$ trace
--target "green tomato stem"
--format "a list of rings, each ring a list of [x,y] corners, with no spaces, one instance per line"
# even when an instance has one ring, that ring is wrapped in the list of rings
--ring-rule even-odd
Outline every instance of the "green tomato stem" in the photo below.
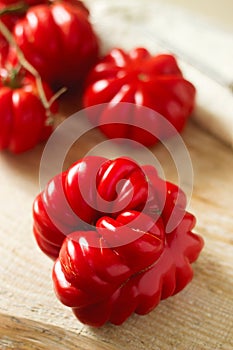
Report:
[[[28,62],[23,53],[16,43],[14,38],[13,36],[4,23],[0,19],[0,31],[6,39],[11,46],[15,48],[17,55],[19,61],[22,67],[23,67],[35,77],[39,94],[42,102],[45,108],[47,109],[50,107],[44,92],[42,81],[40,76],[37,70]]]
[[[22,51],[17,44],[13,36],[1,19],[0,20],[0,31],[10,45],[15,48],[19,62],[23,68],[33,75],[35,78],[40,99],[45,109],[47,110],[48,114],[50,114],[50,107],[59,96],[64,93],[67,89],[65,88],[60,89],[56,94],[52,96],[52,98],[48,101],[44,90],[42,80],[40,75],[38,72],[25,57]]]
[[[0,10],[0,17],[1,17],[8,14],[18,13],[22,13],[26,12],[29,7],[25,2],[22,1],[15,4],[7,6]]]

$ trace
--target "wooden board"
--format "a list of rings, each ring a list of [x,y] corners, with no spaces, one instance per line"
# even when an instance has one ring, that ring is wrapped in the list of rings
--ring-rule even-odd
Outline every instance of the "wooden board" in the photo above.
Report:
[[[77,321],[70,310],[59,303],[54,295],[51,279],[52,262],[40,252],[35,243],[32,233],[32,217],[31,213],[32,201],[39,191],[38,174],[43,145],[20,156],[14,156],[6,152],[0,155],[0,258],[0,349],[41,349],[118,350],[122,349],[135,350],[173,350],[177,349],[182,350],[231,350],[233,346],[233,274],[232,270],[233,250],[233,241],[232,237],[233,225],[232,203],[233,185],[233,159],[232,150],[198,128],[194,123],[190,122],[182,135],[191,155],[195,177],[193,194],[189,210],[198,217],[196,229],[205,238],[205,247],[199,259],[194,265],[195,276],[191,284],[179,294],[161,303],[153,312],[145,316],[133,315],[124,325],[117,327],[109,324],[98,330],[84,326]],[[67,165],[104,140],[97,131],[93,131],[73,148],[66,161]],[[176,181],[177,176],[176,171],[168,154],[162,146],[157,146],[151,150],[160,162],[169,180]],[[68,115],[75,110],[78,104],[74,98],[64,103],[62,115]]]

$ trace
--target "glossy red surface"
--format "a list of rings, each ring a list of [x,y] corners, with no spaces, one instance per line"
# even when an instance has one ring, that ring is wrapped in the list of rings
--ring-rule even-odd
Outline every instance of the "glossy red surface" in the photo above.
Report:
[[[145,314],[153,310],[160,301],[180,291],[191,281],[193,274],[191,263],[196,260],[203,246],[203,238],[191,232],[196,222],[194,216],[185,210],[186,202],[185,194],[178,187],[159,178],[155,168],[151,166],[140,166],[130,158],[119,158],[112,160],[100,157],[89,156],[78,161],[65,172],[51,180],[46,189],[37,198],[34,203],[34,234],[41,249],[49,256],[56,260],[53,271],[53,280],[56,293],[61,302],[72,308],[77,318],[85,324],[98,327],[109,321],[117,325],[123,323],[132,313]],[[167,232],[166,227],[168,220],[173,214],[173,231]],[[124,208],[120,210],[120,203],[125,204]]]
[[[138,106],[145,106],[158,113],[175,127],[174,133],[176,129],[180,133],[185,126],[186,122],[194,107],[195,99],[195,88],[190,82],[184,79],[174,56],[166,54],[162,54],[153,56],[144,48],[136,48],[127,53],[121,49],[114,49],[97,64],[90,73],[87,79],[83,102],[85,107],[88,107],[100,104],[106,104],[101,113],[96,116],[89,113],[90,120],[99,126],[100,130],[109,138],[127,138],[138,142],[146,146],[150,146],[163,138],[172,136],[170,131],[165,127],[155,115],[147,111],[139,109]],[[122,102],[132,103],[132,106],[118,106]],[[154,127],[157,131],[157,135],[149,133]],[[142,127],[138,127],[141,123]]]

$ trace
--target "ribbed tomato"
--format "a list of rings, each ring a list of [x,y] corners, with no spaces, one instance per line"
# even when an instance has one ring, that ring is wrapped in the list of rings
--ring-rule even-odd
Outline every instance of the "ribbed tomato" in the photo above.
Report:
[[[181,132],[184,127],[187,120],[194,107],[195,95],[195,89],[193,85],[183,77],[175,58],[171,55],[163,54],[153,56],[144,48],[136,48],[127,53],[120,49],[114,49],[97,64],[90,73],[87,79],[87,85],[83,101],[85,107],[104,104],[102,111],[98,113],[88,114],[92,122],[99,127],[104,134],[110,138],[122,138],[131,139],[140,143],[146,146],[150,146],[162,139],[174,135],[175,131]],[[161,117],[155,113],[151,113],[151,110],[159,113]],[[168,123],[163,122],[163,117]],[[171,124],[174,128],[167,126]],[[150,108],[141,108],[142,106]]]
[[[89,70],[97,60],[98,52],[98,40],[88,19],[88,12],[81,3],[74,4],[74,1],[57,1],[53,2],[49,5],[39,5],[29,8],[25,17],[17,22],[14,28],[14,37],[17,44],[24,54],[26,58],[35,68],[40,74],[42,78],[56,88],[64,86],[70,87],[79,86]],[[15,54],[11,52],[10,61]]]
[[[102,157],[88,156],[75,163],[66,171],[54,177],[37,197],[33,205],[34,225],[34,235],[39,246],[44,253],[56,260],[53,269],[53,280],[56,294],[62,303],[72,308],[74,313],[81,322],[98,327],[109,321],[117,325],[121,324],[134,312],[143,315],[154,309],[160,301],[179,292],[191,281],[193,274],[191,265],[197,258],[203,246],[203,239],[192,232],[196,221],[194,216],[186,211],[186,198],[184,192],[174,184],[162,180],[153,166],[141,166],[132,159],[122,157],[111,161]],[[172,220],[173,227],[171,232],[166,231],[168,221]]]
[[[26,75],[10,77],[5,70],[1,70],[0,83],[0,150],[7,149],[14,153],[20,153],[30,149],[40,142],[49,137],[53,130],[51,125],[47,125],[48,113],[53,113],[57,112],[57,103],[55,103],[51,106],[50,110],[46,110],[41,101],[35,79],[31,76]],[[52,97],[52,92],[46,83],[43,83],[43,89],[48,100]]]

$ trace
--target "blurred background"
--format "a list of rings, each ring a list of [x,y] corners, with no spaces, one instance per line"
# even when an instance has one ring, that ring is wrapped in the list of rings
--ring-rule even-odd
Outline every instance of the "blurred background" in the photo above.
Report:
[[[175,55],[186,78],[193,82],[197,90],[197,102],[193,119],[203,128],[219,138],[227,144],[233,146],[233,94],[233,0],[127,0],[118,0],[117,2],[105,0],[85,0],[90,7],[95,28],[102,39],[102,48],[104,53],[114,46],[127,49],[138,46],[144,46],[151,52],[169,52]]]
[[[204,16],[206,16],[220,25],[224,28],[229,30],[233,30],[233,0],[192,0],[165,0],[164,2],[176,4],[184,7]]]

